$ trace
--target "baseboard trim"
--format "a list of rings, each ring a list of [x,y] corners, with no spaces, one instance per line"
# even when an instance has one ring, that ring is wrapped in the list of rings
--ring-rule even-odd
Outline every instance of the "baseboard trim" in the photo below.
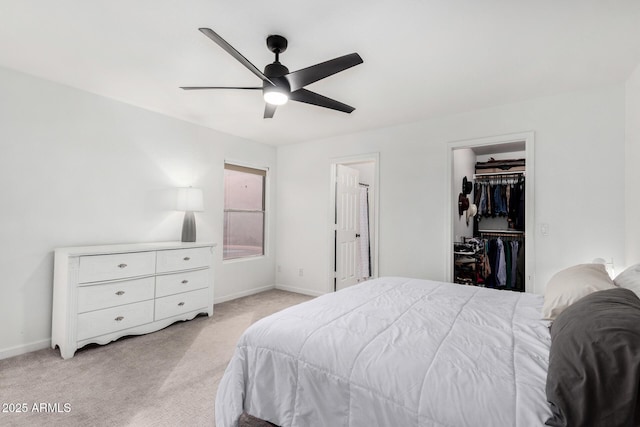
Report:
[[[220,303],[225,302],[239,298],[255,294],[276,288],[273,284],[259,288],[255,288],[248,290],[232,294],[216,298],[214,296],[214,305]]]
[[[50,347],[51,343],[51,339],[46,339],[27,344],[16,346],[6,349],[0,349],[0,360],[24,354],[35,351],[44,349]]]
[[[277,285],[276,283],[275,288],[276,289],[297,293],[316,297],[324,295],[327,292],[322,292],[310,290],[302,288],[295,287],[278,284]]]

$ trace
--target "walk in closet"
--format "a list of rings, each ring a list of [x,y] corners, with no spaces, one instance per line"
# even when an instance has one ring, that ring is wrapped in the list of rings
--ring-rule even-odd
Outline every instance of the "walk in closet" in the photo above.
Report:
[[[526,211],[525,207],[526,193],[527,168],[524,143],[461,149],[453,151],[453,187],[459,193],[455,199],[458,208],[454,209],[453,282],[461,284],[524,292],[526,287],[525,260],[526,234]]]

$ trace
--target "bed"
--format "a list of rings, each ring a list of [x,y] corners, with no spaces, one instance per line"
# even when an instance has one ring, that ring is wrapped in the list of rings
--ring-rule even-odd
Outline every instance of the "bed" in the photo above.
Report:
[[[544,296],[399,277],[375,279],[292,307],[257,322],[243,334],[221,381],[216,398],[216,422],[218,427],[242,425],[313,426],[430,426],[437,427],[490,426],[526,427],[548,425],[554,427],[581,426],[640,426],[640,263],[630,266],[612,280],[603,263],[575,264],[555,274],[546,285]]]
[[[241,415],[245,413],[280,426],[493,426],[525,427],[543,425],[551,414],[545,391],[551,341],[548,322],[540,318],[543,296],[399,277],[388,277],[372,280],[295,306],[258,321],[244,333],[221,381],[216,399],[216,423],[218,427],[236,426]]]

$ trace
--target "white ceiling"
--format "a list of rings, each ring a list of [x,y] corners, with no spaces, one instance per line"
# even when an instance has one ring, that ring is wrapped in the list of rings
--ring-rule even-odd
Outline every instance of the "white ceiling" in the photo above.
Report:
[[[186,0],[121,0],[99,1],[73,0],[0,0],[0,65],[235,135],[275,145],[311,140],[477,109],[557,93],[624,81],[640,62],[640,0],[563,0],[327,0],[310,3],[293,0]],[[292,71],[352,52],[359,52],[365,63],[310,85],[309,89],[356,107],[352,115],[294,102],[279,108],[273,120],[262,119],[264,105],[259,91],[181,91],[179,85],[260,86],[260,80],[197,30],[200,26],[212,28],[259,68],[273,61],[273,54],[266,49],[265,39],[268,34],[281,34],[289,39],[289,47],[280,59]]]

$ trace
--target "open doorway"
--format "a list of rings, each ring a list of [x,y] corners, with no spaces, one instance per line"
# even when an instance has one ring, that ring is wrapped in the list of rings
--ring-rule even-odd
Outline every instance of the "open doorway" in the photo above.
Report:
[[[476,285],[475,278],[480,280],[481,276],[467,265],[459,266],[458,261],[469,262],[473,268],[472,258],[463,253],[462,261],[454,249],[471,238],[486,243],[492,239],[499,240],[500,246],[516,241],[524,248],[522,255],[523,271],[517,276],[522,278],[521,288],[483,283],[479,285],[530,292],[536,292],[534,278],[535,233],[534,210],[534,132],[513,134],[448,143],[448,192],[450,199],[447,210],[446,231],[445,242],[447,246],[445,260],[445,280],[449,282],[467,283]],[[465,211],[463,181],[467,181],[468,189],[473,188],[473,194],[469,194],[469,206],[473,204],[479,183],[498,180],[502,183],[513,179],[525,181],[526,176],[526,191],[523,190],[522,223],[517,227],[508,224],[509,216],[505,213],[504,217],[493,218],[485,215],[479,228],[477,218],[470,220],[469,212],[478,210],[479,205]],[[488,165],[507,163],[513,159],[524,160],[524,166],[518,171],[497,169],[487,173],[477,168]],[[515,254],[513,260],[515,278]],[[461,271],[470,275],[459,274]]]
[[[329,245],[330,249],[328,291],[336,291],[378,276],[378,189],[379,185],[378,170],[378,152],[366,155],[332,159],[330,169]]]

